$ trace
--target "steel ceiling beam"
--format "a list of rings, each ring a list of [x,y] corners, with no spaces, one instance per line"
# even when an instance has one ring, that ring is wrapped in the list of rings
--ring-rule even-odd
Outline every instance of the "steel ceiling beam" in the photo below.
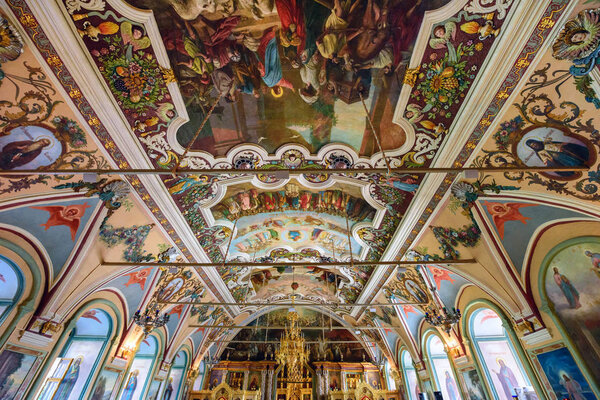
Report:
[[[590,167],[542,167],[513,166],[509,167],[439,167],[389,168],[352,168],[348,169],[342,168],[321,169],[317,168],[286,168],[274,170],[262,169],[232,169],[220,168],[198,169],[179,169],[175,170],[163,169],[90,169],[81,168],[69,169],[51,169],[39,170],[35,169],[7,170],[0,170],[0,176],[47,175],[95,174],[102,175],[163,175],[167,176],[178,175],[271,175],[285,179],[291,174],[342,174],[346,175],[365,174],[386,174],[390,173],[403,174],[454,173],[471,171],[476,172],[526,172],[587,171]]]
[[[380,327],[372,326],[300,326],[297,328],[305,330],[347,330],[351,331],[362,330],[371,330],[394,329],[404,329],[403,327],[395,326],[384,326]],[[193,325],[191,324],[187,327],[200,328],[208,328],[235,329],[283,329],[290,328],[285,326],[251,325],[233,325],[229,326],[217,325]]]
[[[278,344],[282,343],[278,340],[270,340],[264,341],[255,340],[257,341],[245,340],[233,340],[229,341],[217,340],[208,340],[207,343],[223,343],[228,344],[232,343],[253,344]],[[365,344],[365,341],[353,340],[348,340],[346,341],[326,341],[322,342],[316,341],[305,341],[304,344],[318,344],[322,343],[326,344],[337,343],[347,344],[354,343]]]
[[[276,303],[240,302],[206,302],[184,301],[157,301],[158,304],[192,305],[223,306],[271,306],[294,307],[329,307],[350,308],[363,307],[367,308],[374,307],[384,307],[408,305],[426,305],[429,303],[411,302],[402,302],[380,303],[350,303],[346,304],[340,303],[331,303],[327,304],[319,303],[297,303],[293,302],[289,303]]]
[[[384,265],[386,266],[393,265],[404,266],[430,264],[445,264],[449,265],[472,264],[478,263],[475,259],[454,259],[450,260],[414,261],[361,261],[353,260],[352,262],[348,261],[320,262],[237,262],[215,263],[207,262],[203,263],[191,262],[187,263],[175,262],[168,262],[164,263],[156,262],[143,263],[123,262],[103,262],[102,265],[112,267],[112,266],[127,267],[141,266],[148,267],[173,267],[184,268],[188,267],[201,268],[207,268],[227,266],[228,267],[272,267],[297,266],[301,267],[324,266],[367,266],[371,265],[376,266]]]

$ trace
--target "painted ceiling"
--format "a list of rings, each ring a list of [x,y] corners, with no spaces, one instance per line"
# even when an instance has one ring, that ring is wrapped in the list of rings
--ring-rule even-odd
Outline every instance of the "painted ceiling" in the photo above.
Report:
[[[292,300],[320,306],[306,317],[333,321],[373,358],[378,348],[396,357],[400,342],[406,344],[415,360],[421,359],[420,334],[427,305],[454,306],[476,289],[502,300],[508,310],[539,327],[542,322],[532,305],[528,276],[531,260],[529,238],[560,222],[597,220],[599,139],[596,127],[598,38],[596,1],[545,0],[533,10],[526,2],[457,0],[371,2],[283,1],[63,0],[50,5],[40,1],[6,0],[2,29],[13,42],[0,53],[0,169],[5,170],[155,168],[167,173],[177,168],[259,170],[261,174],[226,173],[101,176],[43,174],[0,177],[0,228],[42,247],[47,277],[43,286],[49,299],[30,328],[40,327],[48,317],[59,319],[92,294],[120,298],[128,316],[149,304],[157,304],[172,317],[164,332],[168,349],[188,340],[197,354],[230,352],[231,359],[264,356],[266,349],[255,350],[233,343],[259,334],[253,330],[236,330],[226,325],[258,323],[282,310]],[[457,174],[327,173],[330,168],[464,166],[589,166],[590,172],[510,173],[467,179]],[[215,263],[211,268],[174,268],[150,266],[146,262]],[[91,277],[60,301],[52,297],[83,276]],[[439,259],[477,259],[476,265],[443,265]],[[418,267],[395,267],[393,260],[422,260]],[[399,303],[371,310],[352,303]],[[578,44],[569,36],[585,28],[591,32]],[[281,263],[276,267],[243,266],[251,261]],[[354,261],[391,262],[387,265],[351,265]],[[353,334],[353,324],[378,327]],[[105,261],[134,263],[123,266],[103,267]],[[347,263],[340,266],[306,265],[333,261]],[[134,325],[128,322],[130,337],[140,336]],[[275,172],[291,169],[289,178]]]

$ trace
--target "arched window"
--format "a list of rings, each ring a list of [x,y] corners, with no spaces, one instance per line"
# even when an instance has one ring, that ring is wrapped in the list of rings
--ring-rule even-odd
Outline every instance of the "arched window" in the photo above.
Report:
[[[23,278],[17,267],[9,260],[0,256],[0,323],[1,325],[18,301],[22,292],[23,284]]]
[[[105,311],[98,309],[91,309],[84,312],[77,321],[63,349],[50,369],[38,398],[40,400],[60,399],[67,400],[75,400],[84,398],[84,394],[87,389],[105,351],[107,347],[112,330],[112,320]]]
[[[179,399],[182,394],[183,390],[183,386],[185,379],[184,375],[187,367],[187,353],[181,349],[176,355],[172,365],[163,396],[163,398],[169,398],[175,400]],[[170,392],[170,398],[168,395]]]
[[[444,399],[451,400],[458,400],[461,398],[456,379],[448,357],[445,351],[444,346],[440,338],[436,335],[430,335],[427,340],[426,347],[431,369],[435,380],[435,385],[438,391],[441,391]]]
[[[514,389],[518,387],[529,387],[531,384],[517,355],[499,316],[495,311],[487,308],[480,308],[472,313],[469,318],[469,331],[477,354],[477,358],[496,399],[505,400],[511,400],[512,396],[516,394]]]
[[[385,373],[387,388],[389,390],[396,390],[396,385],[394,380],[391,375],[391,368],[389,362],[389,361],[386,357],[384,362],[385,368]]]
[[[121,400],[138,399],[142,398],[151,379],[155,361],[157,359],[158,347],[158,340],[153,336],[149,336],[143,339],[133,360],[120,398]]]
[[[401,361],[402,368],[404,376],[404,380],[409,399],[410,400],[420,400],[418,395],[420,392],[416,370],[413,364],[412,358],[409,352],[405,350],[403,350],[400,357]]]
[[[198,391],[202,390],[204,380],[206,363],[202,360],[199,365],[198,368],[198,375],[195,380],[193,386],[192,390],[194,391]]]

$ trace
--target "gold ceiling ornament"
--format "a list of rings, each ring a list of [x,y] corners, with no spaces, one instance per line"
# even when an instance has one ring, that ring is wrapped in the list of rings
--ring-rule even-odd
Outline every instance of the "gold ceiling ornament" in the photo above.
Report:
[[[296,311],[290,311],[287,316],[287,320],[290,324],[286,324],[286,329],[280,340],[280,345],[276,352],[276,361],[282,366],[287,366],[287,376],[288,388],[296,383],[302,382],[302,370],[304,365],[308,360],[309,353],[305,344],[305,340],[298,325],[298,321],[299,317]]]
[[[398,299],[403,299],[410,302],[419,303],[424,307],[432,303],[432,298],[427,286],[420,273],[414,268],[407,268],[407,269],[397,274],[396,279],[391,281],[391,283],[384,287],[384,292],[388,298],[393,296]]]

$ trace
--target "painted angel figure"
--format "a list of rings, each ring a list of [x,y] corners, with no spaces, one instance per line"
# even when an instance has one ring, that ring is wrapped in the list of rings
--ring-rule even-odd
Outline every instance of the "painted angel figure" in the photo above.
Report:
[[[574,65],[570,68],[570,72],[576,76],[581,76],[586,75],[597,65],[600,54],[600,9],[588,9],[580,12],[577,17],[567,22],[563,30],[556,41],[553,45],[553,55],[555,58],[573,61]]]
[[[135,51],[148,48],[151,44],[149,37],[145,35],[144,28],[138,25],[134,25],[127,21],[120,24],[120,33],[124,43],[131,46],[131,51]]]
[[[569,73],[575,77],[587,77],[594,68],[598,68],[600,61],[600,9],[590,9],[581,11],[574,19],[567,22],[564,28],[553,45],[553,55],[556,59],[563,60],[570,60],[573,64],[569,69]],[[578,90],[586,95],[586,101],[591,102],[598,110],[600,107],[600,99],[596,96],[591,88],[590,79],[587,78],[578,83]]]
[[[448,60],[450,63],[454,63],[458,62],[458,58],[455,46],[452,42],[454,41],[456,36],[457,28],[455,22],[449,21],[443,25],[439,25],[434,28],[433,33],[433,38],[430,39],[429,43],[432,48],[439,49],[448,48]]]

